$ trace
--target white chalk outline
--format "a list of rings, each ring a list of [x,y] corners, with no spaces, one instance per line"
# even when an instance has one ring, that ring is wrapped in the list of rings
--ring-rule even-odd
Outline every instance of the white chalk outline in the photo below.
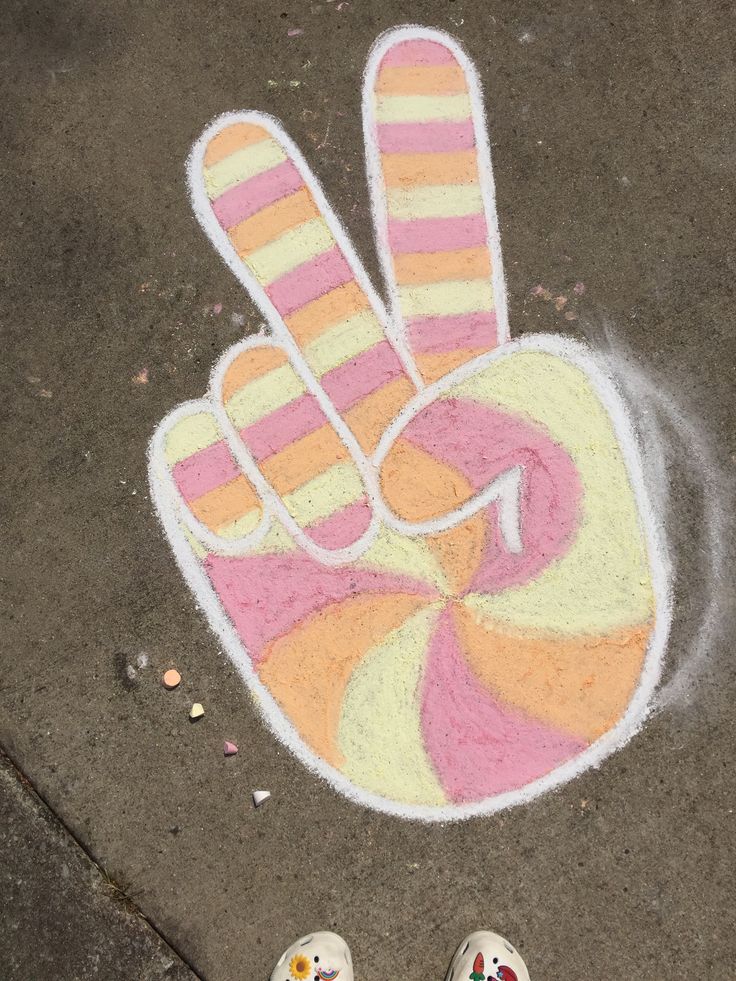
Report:
[[[214,215],[201,178],[205,147],[214,134],[227,125],[244,121],[267,127],[287,150],[318,203],[329,226],[386,331],[388,338],[419,392],[400,412],[382,438],[373,461],[374,465],[414,414],[440,393],[496,361],[522,351],[542,351],[567,361],[584,373],[609,415],[631,484],[646,545],[655,599],[655,621],[637,687],[618,723],[578,756],[523,787],[470,804],[435,806],[403,804],[362,789],[311,751],[258,677],[248,655],[184,533],[182,521],[194,532],[181,499],[161,455],[166,428],[189,406],[206,406],[214,413],[239,462],[258,488],[265,481],[239,439],[233,447],[232,427],[222,407],[203,400],[186,404],[165,418],[154,433],[149,449],[149,473],[154,505],[170,541],[181,572],[251,692],[270,730],[309,768],[354,802],[398,817],[433,822],[466,819],[525,803],[573,779],[627,743],[652,710],[651,697],[659,681],[672,612],[670,563],[663,531],[650,504],[636,433],[612,377],[595,357],[579,343],[554,335],[534,335],[510,342],[493,182],[480,86],[474,66],[452,38],[439,32],[406,25],[381,35],[370,57],[364,85],[364,126],[368,127],[365,94],[382,55],[397,39],[432,39],[448,45],[466,70],[479,145],[483,142],[481,183],[489,228],[499,345],[496,349],[465,364],[431,386],[424,386],[410,357],[399,321],[386,313],[346,235],[297,148],[274,119],[262,113],[227,113],[213,122],[194,145],[187,164],[194,211],[215,248],[261,308],[279,344],[289,355],[289,360],[316,397],[341,438],[346,439],[346,428],[306,365],[297,346],[262,287],[243,264]],[[375,507],[388,522],[396,522],[381,500],[375,473],[361,465],[352,445],[345,443],[362,473],[371,475],[365,484]],[[369,175],[375,224],[380,201],[375,195],[375,146],[367,138]],[[491,492],[491,485],[453,514],[453,525],[478,509],[480,496]],[[410,534],[432,534],[449,526],[444,518],[411,527]],[[270,524],[272,493],[267,484],[263,492],[264,528],[255,529],[260,540]],[[232,349],[225,354],[213,373],[213,391],[220,384],[224,364],[232,357]],[[385,234],[379,241],[379,256],[386,276]],[[233,554],[226,541],[218,539],[214,552]],[[236,346],[240,350],[265,342],[260,338]],[[315,544],[307,539],[299,543],[309,555]],[[392,293],[392,314],[398,310]],[[196,536],[206,542],[200,530]]]

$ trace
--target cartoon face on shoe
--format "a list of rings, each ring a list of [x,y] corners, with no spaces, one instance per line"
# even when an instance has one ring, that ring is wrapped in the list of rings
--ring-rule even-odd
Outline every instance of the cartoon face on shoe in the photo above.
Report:
[[[329,932],[318,932],[300,939],[283,953],[271,976],[271,981],[329,981],[353,981],[352,963],[349,948],[345,942],[339,935]]]
[[[529,975],[523,960],[508,941],[496,934],[485,931],[479,931],[466,938],[459,947],[452,961],[446,977],[446,981],[529,981]]]
[[[499,810],[562,783],[622,745],[642,722],[657,678],[669,617],[669,587],[662,549],[645,489],[637,442],[626,410],[606,368],[579,343],[549,335],[510,340],[489,150],[478,78],[463,51],[447,35],[412,27],[390,32],[377,41],[365,77],[364,122],[373,219],[390,304],[385,308],[301,154],[273,118],[259,113],[233,113],[212,123],[193,150],[188,167],[195,212],[215,246],[264,314],[271,331],[230,348],[215,367],[206,397],[181,405],[161,423],[151,443],[150,472],[154,500],[181,570],[272,729],[306,764],[356,801],[403,816],[440,821]]]

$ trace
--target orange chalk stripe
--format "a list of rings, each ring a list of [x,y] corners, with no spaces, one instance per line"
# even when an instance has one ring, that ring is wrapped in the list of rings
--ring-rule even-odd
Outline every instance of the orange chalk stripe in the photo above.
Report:
[[[468,89],[461,65],[455,64],[438,66],[407,66],[385,67],[380,70],[375,89],[378,95],[441,95],[460,94]]]
[[[490,256],[487,247],[477,247],[448,252],[428,253],[412,253],[394,256],[394,273],[398,284],[423,284],[448,280],[466,280],[490,278],[491,274]]]
[[[319,216],[319,211],[309,191],[305,187],[269,206],[237,225],[229,231],[231,242],[241,257],[246,256],[303,222]]]
[[[382,158],[384,181],[388,187],[405,187],[434,185],[469,184],[478,182],[477,153],[473,150],[450,152],[397,154],[384,154]]]
[[[207,146],[204,158],[204,166],[209,168],[233,153],[247,146],[267,139],[271,135],[263,128],[254,124],[238,123],[224,129],[212,138]]]
[[[224,377],[222,387],[222,399],[226,404],[238,390],[250,382],[285,364],[287,360],[287,355],[282,349],[266,346],[242,351],[229,366]]]

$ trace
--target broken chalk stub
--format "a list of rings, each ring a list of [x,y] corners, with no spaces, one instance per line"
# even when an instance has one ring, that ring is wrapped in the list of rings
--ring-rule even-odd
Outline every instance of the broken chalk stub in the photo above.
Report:
[[[225,739],[224,744],[224,754],[226,757],[235,755],[238,753],[238,749],[237,745]]]
[[[258,790],[253,792],[252,796],[255,807],[259,807],[269,799],[271,795],[269,791]]]
[[[189,715],[190,719],[195,720],[201,718],[204,714],[204,709],[201,703],[197,703],[195,702],[192,706],[190,710]]]
[[[169,690],[176,688],[181,683],[181,675],[176,669],[168,669],[163,676],[163,686]]]

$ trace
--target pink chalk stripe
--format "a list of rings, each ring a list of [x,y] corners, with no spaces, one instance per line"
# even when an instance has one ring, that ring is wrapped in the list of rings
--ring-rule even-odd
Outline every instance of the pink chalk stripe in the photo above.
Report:
[[[457,122],[384,123],[377,125],[377,139],[379,148],[382,153],[421,153],[444,152],[472,149],[475,145],[475,135],[472,119],[465,121]]]
[[[451,352],[462,348],[491,350],[497,345],[497,331],[496,316],[494,312],[478,312],[469,314],[414,318],[409,320],[409,340],[412,350],[416,353],[440,353]]]
[[[444,45],[438,42],[424,39],[401,41],[388,50],[381,62],[381,67],[391,67],[429,65],[441,65],[455,62],[456,60],[452,52]]]
[[[497,700],[480,683],[471,671],[461,652],[449,607],[441,616],[430,644],[424,678],[421,717],[425,748],[444,788],[454,802],[469,803],[519,788],[544,775],[584,750],[586,744]]]
[[[240,435],[254,458],[259,462],[278,452],[297,440],[320,428],[327,420],[313,395],[307,394],[299,397],[267,415],[255,423],[241,430]]]
[[[173,477],[180,492],[186,501],[190,502],[239,476],[240,472],[225,441],[220,441],[177,463],[172,470]]]
[[[417,252],[424,253],[446,251],[487,245],[487,227],[484,213],[462,217],[414,219],[410,221],[390,220],[388,225],[389,239],[392,251],[399,254]]]
[[[210,554],[205,561],[205,569],[247,652],[255,664],[264,659],[266,646],[275,639],[289,632],[296,625],[306,623],[321,610],[354,596],[369,593],[380,594],[403,593],[434,598],[434,590],[427,584],[406,576],[361,570],[351,566],[330,568],[298,551],[282,555],[251,556],[231,558]]]
[[[334,550],[346,547],[356,542],[369,526],[372,514],[367,498],[363,498],[336,512],[326,519],[309,526],[305,531],[316,544],[328,550]]]
[[[262,209],[283,197],[300,189],[304,184],[304,180],[292,162],[287,160],[267,171],[257,175],[227,190],[212,202],[212,207],[220,225],[227,230],[255,214]]]
[[[272,283],[266,290],[268,295],[281,315],[287,316],[308,303],[353,279],[353,274],[339,247],[336,244],[333,248],[301,264]]]
[[[388,341],[381,341],[351,361],[336,368],[321,377],[321,385],[339,412],[345,411],[361,399],[404,373],[403,367],[396,353]]]
[[[520,553],[509,552],[500,535],[498,523],[498,505],[494,502],[485,510],[488,521],[487,544],[469,592],[494,593],[511,586],[528,584],[549,564],[565,554],[574,538],[581,517],[582,483],[569,453],[554,441],[548,433],[522,416],[467,399],[445,398],[436,400],[415,416],[403,431],[402,437],[464,475],[476,491],[488,486],[494,479],[514,466],[522,467],[520,519],[523,548]]]

